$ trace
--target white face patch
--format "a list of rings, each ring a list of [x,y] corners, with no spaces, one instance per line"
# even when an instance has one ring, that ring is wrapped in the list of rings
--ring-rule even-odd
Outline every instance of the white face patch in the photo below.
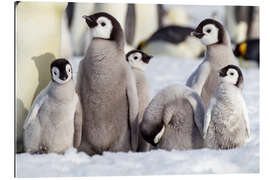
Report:
[[[204,36],[201,39],[202,43],[207,46],[208,45],[214,44],[218,42],[218,34],[219,30],[215,25],[211,24],[208,24],[204,26],[203,29]]]
[[[238,72],[234,69],[228,69],[228,70],[225,77],[223,77],[220,79],[224,82],[228,82],[234,84],[236,84],[239,76]]]
[[[97,20],[97,24],[98,24],[97,26],[91,29],[92,34],[93,38],[101,38],[108,39],[110,38],[113,27],[111,20],[106,17],[99,17]]]
[[[132,67],[140,69],[144,71],[146,67],[146,65],[142,60],[142,54],[138,52],[136,52],[131,54],[130,54],[128,58],[128,61],[131,66]]]
[[[67,63],[65,70],[67,75],[68,75],[67,79],[64,80],[60,79],[60,71],[57,67],[53,67],[51,71],[53,80],[60,84],[63,84],[67,82],[71,79],[72,75],[71,66],[68,64]]]

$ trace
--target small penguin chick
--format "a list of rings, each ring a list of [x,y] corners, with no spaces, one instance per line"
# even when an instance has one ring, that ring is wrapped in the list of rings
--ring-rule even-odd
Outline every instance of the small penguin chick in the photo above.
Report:
[[[149,62],[150,60],[153,56],[147,54],[139,50],[133,50],[129,52],[128,52],[126,56],[127,63],[128,62],[131,66],[133,68],[137,68],[143,71],[145,70],[146,66]]]
[[[195,30],[196,31],[191,32],[191,35],[196,37],[200,39],[203,44],[207,46],[214,44],[223,43],[224,29],[221,23],[220,24],[217,20],[211,19],[205,19],[205,20],[201,22]]]
[[[56,59],[50,66],[51,77],[52,81],[38,94],[33,103],[24,123],[25,134],[24,135],[24,143],[26,152],[35,153],[49,153],[53,152],[58,153],[64,153],[69,148],[73,147],[78,148],[81,141],[82,115],[80,102],[75,90],[74,84],[72,80],[72,71],[71,64],[65,59]]]
[[[250,136],[250,130],[249,125],[248,114],[247,110],[242,94],[243,75],[239,67],[234,65],[227,65],[219,71],[220,80],[218,84],[214,94],[211,98],[207,111],[205,115],[204,122],[203,136],[205,140],[205,146],[209,148],[218,149],[229,149],[239,147],[244,145],[247,141]]]

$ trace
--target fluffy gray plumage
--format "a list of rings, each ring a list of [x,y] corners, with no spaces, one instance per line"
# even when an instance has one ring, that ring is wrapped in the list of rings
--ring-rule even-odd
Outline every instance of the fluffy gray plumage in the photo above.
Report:
[[[64,84],[59,84],[55,82],[50,82],[48,86],[37,96],[31,108],[24,125],[25,132],[24,136],[24,140],[26,152],[35,153],[51,153],[49,152],[63,153],[69,148],[74,147],[78,147],[80,143],[81,139],[81,128],[82,124],[81,109],[79,99],[75,91],[75,88],[72,80],[71,80]]]
[[[136,84],[138,96],[139,102],[139,115],[138,113],[139,124],[141,124],[143,117],[144,112],[146,108],[150,101],[150,97],[149,90],[146,77],[145,78],[145,74],[143,70],[136,68],[132,68],[134,74],[136,79]],[[138,147],[138,151],[143,152],[149,150],[150,146],[150,144],[146,142],[143,138],[139,132],[139,140]]]
[[[249,124],[248,115],[245,103],[242,94],[241,88],[230,82],[226,82],[230,79],[226,79],[228,80],[219,82],[214,94],[211,98],[207,112],[205,118],[204,136],[205,140],[205,147],[216,149],[229,149],[243,146],[247,141],[250,136]]]
[[[203,126],[204,109],[203,104],[199,95],[193,90],[183,85],[172,85],[160,91],[152,100],[146,109],[144,114],[143,119],[141,126],[141,132],[145,140],[146,140],[157,148],[165,149],[169,150],[174,149],[182,150],[189,149],[195,149],[203,147],[203,140],[202,136]]]
[[[80,62],[78,74],[77,86],[76,88],[81,100],[83,112],[83,119],[82,142],[79,149],[86,152],[90,155],[99,154],[105,151],[123,151],[136,150],[138,142],[138,100],[135,80],[131,68],[125,60],[124,52],[115,41],[106,40],[97,38],[98,39],[93,39],[89,47],[85,58]]]
[[[205,107],[207,107],[209,102],[210,98],[214,92],[218,83],[219,76],[217,72],[223,67],[230,64],[237,65],[237,61],[232,51],[231,43],[230,42],[230,38],[228,34],[222,25],[214,20],[204,20],[198,27],[194,32],[198,31],[198,34],[200,34],[204,25],[207,25],[203,22],[209,23],[218,24],[218,37],[211,37],[210,35],[205,38],[214,39],[219,39],[218,43],[207,45],[207,48],[204,59],[203,61],[187,80],[186,85],[194,89],[202,98]],[[200,35],[199,38],[203,38]]]

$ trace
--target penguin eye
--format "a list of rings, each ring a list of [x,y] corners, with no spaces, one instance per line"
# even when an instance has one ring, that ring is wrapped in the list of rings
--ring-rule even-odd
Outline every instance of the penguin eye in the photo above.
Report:
[[[105,27],[104,26],[107,24],[105,22],[101,22],[101,26]]]
[[[57,73],[58,72],[54,71],[54,75],[57,75]]]
[[[136,56],[134,56],[134,59],[137,60],[139,58]]]
[[[210,33],[211,31],[211,29],[207,29],[207,33]]]
[[[232,76],[235,74],[232,72],[229,74]]]

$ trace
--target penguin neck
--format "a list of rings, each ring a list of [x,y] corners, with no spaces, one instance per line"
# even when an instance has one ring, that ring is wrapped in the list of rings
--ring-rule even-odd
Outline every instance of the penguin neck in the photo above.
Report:
[[[48,94],[55,99],[57,99],[59,101],[68,101],[73,99],[75,93],[75,89],[74,84],[72,79],[67,82],[68,83],[60,84],[53,81],[51,81],[49,86],[50,86]]]
[[[234,64],[238,63],[237,62],[234,56],[230,40],[228,33],[225,30],[225,35],[223,38],[223,42],[221,43],[211,45],[207,46],[207,48],[205,56],[208,61],[215,66],[216,65],[220,67],[220,66],[224,66],[228,64],[229,63]]]
[[[118,44],[114,41],[98,38],[94,38],[89,46],[86,54],[86,58],[88,59],[92,59],[94,63],[95,62],[103,62],[103,61],[105,58],[107,62],[109,60],[107,59],[111,59],[114,60],[118,58],[107,58],[108,57],[115,57],[119,55],[120,54],[124,54],[124,53],[123,49],[119,48]],[[121,59],[120,57],[119,61]]]

